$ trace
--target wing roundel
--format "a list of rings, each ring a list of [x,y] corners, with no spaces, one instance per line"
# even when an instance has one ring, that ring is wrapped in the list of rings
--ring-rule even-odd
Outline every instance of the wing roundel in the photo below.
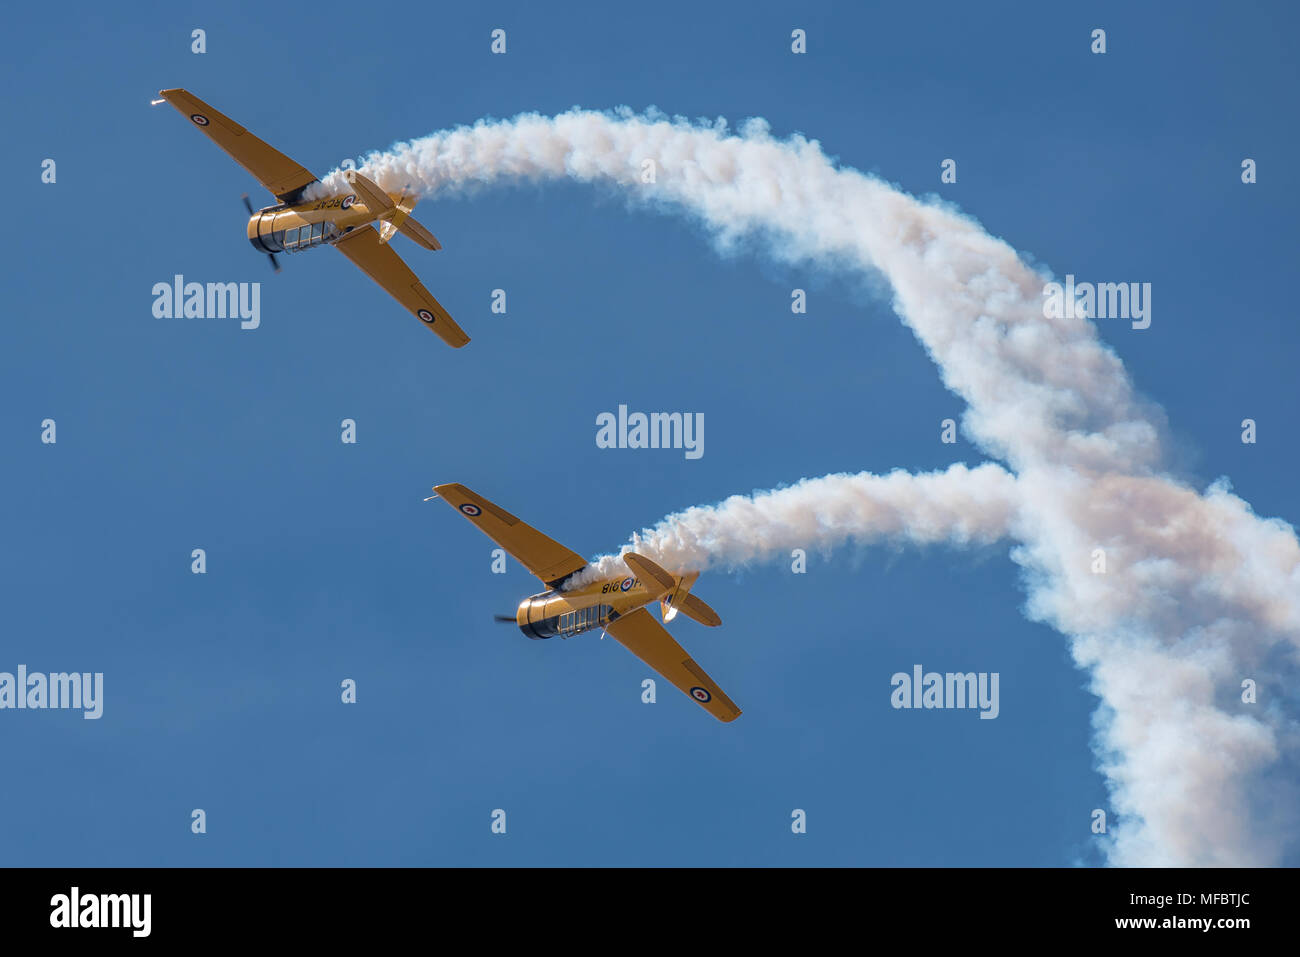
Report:
[[[160,90],[160,95],[252,175],[282,202],[292,202],[306,186],[316,181],[315,175],[292,159],[281,153],[185,89]]]
[[[434,491],[476,525],[485,534],[549,587],[557,587],[564,579],[586,567],[588,563],[586,559],[523,522],[513,515],[462,485],[453,483],[434,487]]]

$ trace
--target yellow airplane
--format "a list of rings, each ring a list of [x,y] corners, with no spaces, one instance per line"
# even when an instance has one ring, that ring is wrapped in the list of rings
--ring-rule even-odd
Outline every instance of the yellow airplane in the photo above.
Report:
[[[353,169],[345,173],[352,191],[307,202],[301,200],[306,187],[318,181],[312,173],[184,89],[161,90],[162,100],[170,103],[268,189],[280,202],[255,212],[245,195],[244,202],[250,215],[246,235],[255,249],[268,255],[275,270],[280,271],[275,253],[292,253],[323,245],[333,245],[453,348],[461,348],[470,339],[387,243],[399,231],[426,249],[440,250],[439,240],[409,215],[418,200],[412,192],[388,193]],[[381,225],[378,230],[369,224],[376,221]]]
[[[566,638],[600,627],[720,721],[731,722],[742,712],[645,608],[659,598],[664,622],[671,621],[679,611],[706,626],[720,626],[721,618],[704,602],[688,592],[700,574],[696,571],[672,574],[641,555],[628,552],[622,556],[634,574],[626,577],[603,579],[565,591],[565,583],[588,566],[587,560],[460,484],[435,485],[434,494],[448,502],[546,585],[547,591],[523,599],[514,618],[496,616],[500,621],[513,622],[531,639]]]

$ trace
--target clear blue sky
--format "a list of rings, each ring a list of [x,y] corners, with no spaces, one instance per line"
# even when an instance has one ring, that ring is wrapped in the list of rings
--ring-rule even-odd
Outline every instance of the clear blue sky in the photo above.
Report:
[[[600,554],[674,509],[834,471],[924,469],[984,459],[970,444],[940,445],[937,422],[962,411],[908,331],[854,282],[716,254],[696,227],[575,185],[505,189],[419,207],[444,251],[396,247],[475,340],[450,351],[341,257],[324,250],[290,259],[277,277],[246,243],[241,191],[265,201],[259,185],[168,107],[147,105],[161,87],[185,86],[319,174],[350,156],[478,117],[626,105],[694,116],[767,117],[775,134],[806,133],[844,164],[875,172],[914,193],[937,191],[1058,274],[1153,283],[1153,327],[1102,326],[1142,390],[1167,408],[1187,475],[1203,483],[1225,473],[1260,513],[1297,521],[1295,254],[1295,10],[1281,6],[1090,4],[1073,11],[1031,4],[667,4],[558,12],[540,4],[50,4],[15,8],[5,64],[6,304],[0,351],[4,620],[0,670],[104,672],[104,718],[61,712],[1,711],[3,865],[554,864],[1096,864],[1088,813],[1108,804],[1088,741],[1094,701],[1058,634],[1022,619],[1023,591],[1004,547],[975,551],[866,549],[811,556],[806,576],[783,564],[704,576],[696,589],[725,619],[712,631],[679,618],[673,632],[746,711],[734,725],[719,724],[663,683],[655,706],[640,703],[644,667],[612,640],[532,641],[490,619],[536,588],[526,571],[490,574],[490,543],[442,504],[421,502],[433,483],[463,481],[583,553]],[[889,676],[913,666],[1001,673],[1001,716],[891,710]],[[262,281],[262,327],[153,318],[151,286],[178,273],[197,281]],[[706,455],[596,449],[594,416],[617,407],[705,412]],[[810,290],[808,317],[790,316],[791,287]],[[942,158],[959,160],[959,183],[939,187]],[[508,55],[488,54],[492,28],[508,30]],[[1106,28],[1110,53],[1089,54],[1091,28]],[[1238,441],[1243,417],[1258,419],[1259,445]],[[788,53],[792,28],[808,30],[809,54]],[[1258,160],[1259,184],[1238,182],[1245,156]],[[489,834],[492,809],[508,811],[507,836]],[[508,316],[488,311],[495,287],[508,290]],[[343,417],[359,423],[355,447],[338,441]],[[808,834],[790,834],[791,809],[807,810]],[[339,703],[342,679],[358,681],[358,704]],[[207,549],[208,574],[189,573],[194,547]],[[191,809],[207,811],[208,834],[190,834]],[[57,446],[39,443],[45,417],[57,420]],[[207,54],[190,53],[191,29],[207,30]],[[57,184],[39,182],[45,157],[57,160]]]

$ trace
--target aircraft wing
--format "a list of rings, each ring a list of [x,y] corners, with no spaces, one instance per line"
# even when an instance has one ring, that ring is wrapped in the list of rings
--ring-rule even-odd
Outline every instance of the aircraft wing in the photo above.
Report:
[[[489,537],[549,587],[553,587],[567,576],[586,567],[588,563],[586,559],[533,528],[491,502],[459,484],[447,484],[433,487],[435,492],[473,522]]]
[[[364,272],[452,347],[460,348],[471,340],[446,311],[428,291],[396,252],[387,244],[381,242],[379,234],[373,226],[368,225],[349,234],[334,245]]]
[[[227,117],[184,89],[168,89],[159,93],[164,98],[283,202],[299,193],[301,189],[317,179],[314,174],[252,134]]]
[[[694,661],[666,630],[643,607],[608,624],[604,630],[645,663],[693,699],[720,721],[730,722],[741,714],[740,709]]]

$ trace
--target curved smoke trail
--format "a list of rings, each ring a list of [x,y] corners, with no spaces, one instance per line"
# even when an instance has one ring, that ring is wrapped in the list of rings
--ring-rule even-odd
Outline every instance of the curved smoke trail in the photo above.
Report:
[[[1010,466],[1015,479],[982,469],[922,476],[836,476],[676,515],[636,539],[661,554],[725,563],[759,559],[791,541],[790,523],[804,523],[814,546],[886,536],[928,541],[1010,535],[1029,590],[1027,613],[1065,633],[1103,703],[1096,720],[1096,750],[1119,820],[1106,847],[1111,863],[1130,865],[1276,864],[1296,838],[1296,803],[1290,796],[1297,751],[1294,683],[1300,634],[1300,541],[1286,522],[1260,518],[1222,483],[1200,493],[1162,471],[1162,412],[1138,397],[1118,357],[1099,340],[1089,319],[1045,319],[1042,304],[1043,277],[1021,261],[1012,248],[948,206],[920,201],[879,180],[833,164],[814,140],[774,140],[760,120],[731,133],[723,123],[699,125],[660,116],[574,110],[552,118],[529,115],[445,131],[370,156],[362,168],[389,189],[415,183],[428,195],[524,180],[567,179],[611,186],[638,202],[681,210],[703,222],[722,245],[745,236],[760,238],[774,258],[826,268],[878,272],[890,282],[896,311],[933,358],[947,387],[968,402],[962,426],[981,447]],[[980,482],[1008,495],[981,519],[971,498]],[[1260,704],[1242,703],[1243,680],[1258,681]],[[343,189],[337,170],[316,190],[323,194]],[[1105,550],[1106,574],[1095,574],[1096,549]],[[655,165],[654,183],[641,181],[647,160]]]

